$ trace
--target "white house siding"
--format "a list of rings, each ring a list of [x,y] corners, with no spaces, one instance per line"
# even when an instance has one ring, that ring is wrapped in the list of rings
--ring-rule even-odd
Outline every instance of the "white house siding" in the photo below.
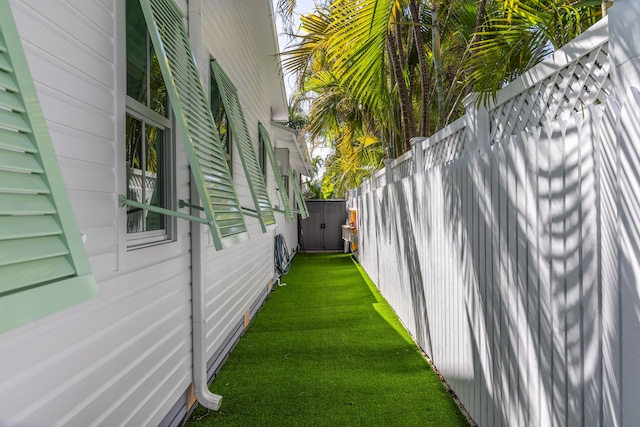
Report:
[[[294,251],[297,252],[298,242],[298,232],[297,219],[291,222],[287,222],[285,226],[278,228],[278,233],[283,235],[290,255],[293,256]],[[278,215],[277,217],[279,220],[281,217],[284,222],[284,215]]]
[[[238,89],[238,95],[245,117],[248,129],[256,152],[258,147],[258,121],[268,125],[271,118],[270,106],[266,86],[268,82],[263,81],[261,69],[264,63],[258,59],[260,54],[254,40],[254,31],[249,15],[254,12],[245,3],[232,0],[223,0],[214,2],[202,1],[202,46],[198,62],[208,64],[211,57],[216,59]],[[233,148],[233,173],[235,186],[242,205],[251,207],[253,203],[237,150],[234,143]],[[209,87],[210,67],[206,67],[205,86]],[[229,36],[230,28],[236,33],[247,37]],[[250,232],[257,231],[260,229],[252,226]],[[273,202],[274,193],[270,191],[269,195]],[[249,224],[258,223],[250,219]],[[274,188],[271,182],[269,188]]]
[[[11,3],[38,94],[81,232],[87,236],[87,251],[99,288],[99,296],[93,300],[4,334],[0,341],[0,424],[40,426],[57,425],[153,425],[159,422],[191,382],[190,298],[191,288],[189,223],[178,221],[176,242],[127,252],[124,228],[125,210],[117,207],[117,194],[124,193],[123,151],[124,81],[123,19],[124,1],[87,2],[83,1],[15,1]],[[184,149],[177,149],[177,197],[189,198],[189,175]]]
[[[207,285],[207,356],[215,366],[226,353],[220,350],[227,344],[230,335],[237,334],[245,313],[264,298],[270,281],[274,277],[273,256],[274,235],[295,226],[293,222],[285,224],[282,215],[276,214],[278,221],[276,229],[263,233],[257,219],[246,217],[251,239],[222,251],[216,252],[209,238],[203,235],[205,280]],[[275,83],[265,81],[262,69],[264,62],[261,58],[266,53],[259,49],[255,38],[265,36],[257,33],[253,20],[257,10],[266,10],[267,0],[261,1],[240,2],[233,0],[225,0],[213,2],[202,2],[202,46],[196,54],[205,85],[208,89],[210,81],[209,58],[216,58],[236,86],[247,124],[256,152],[258,148],[258,122],[269,125],[271,118],[270,100],[267,87]],[[233,173],[234,181],[242,206],[254,208],[246,178],[237,151],[234,146],[233,161]],[[267,184],[272,205],[278,204],[273,177],[270,173]],[[230,30],[235,36],[230,37]]]
[[[117,195],[125,193],[124,154],[125,75],[124,0],[11,0],[10,2],[81,232],[87,236],[86,248],[99,288],[98,298],[0,335],[0,425],[42,426],[59,425],[91,426],[157,425],[170,413],[191,383],[191,250],[190,223],[176,220],[176,241],[136,250],[126,250],[126,210],[117,206]],[[246,310],[254,312],[265,297],[268,284],[273,275],[273,233],[295,227],[295,223],[279,223],[277,229],[263,234],[256,219],[247,218],[251,240],[223,251],[214,251],[209,232],[202,226],[204,272],[207,285],[208,355],[222,354],[236,335]],[[203,44],[199,51],[199,67],[208,86],[208,55],[216,56],[237,86],[251,134],[257,147],[258,122],[270,123],[270,107],[263,75],[255,71],[261,67],[251,40],[256,35],[246,16],[252,12],[237,1],[203,2],[202,27]],[[176,141],[177,199],[190,199],[190,171],[181,140]],[[235,155],[234,178],[243,206],[252,206],[243,170]],[[268,182],[273,201],[276,195],[272,179]],[[187,13],[187,1],[179,1],[180,7]]]
[[[272,144],[274,148],[287,148],[289,151],[289,157],[290,167],[298,172],[298,174],[307,176],[310,173],[306,170],[310,166],[306,149],[300,149],[301,145],[304,147],[304,143],[302,139],[302,136],[298,136],[296,131],[281,124],[272,121],[269,131]],[[278,227],[278,232],[283,234],[290,253],[297,248],[299,243],[298,236],[298,220],[290,222]],[[293,184],[290,182],[287,196],[293,209],[295,209],[296,205],[295,195],[293,191]],[[271,171],[269,167],[269,174],[271,177]]]

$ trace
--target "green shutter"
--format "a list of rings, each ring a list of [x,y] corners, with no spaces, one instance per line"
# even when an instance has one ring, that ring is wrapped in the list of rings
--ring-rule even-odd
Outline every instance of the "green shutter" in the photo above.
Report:
[[[223,103],[229,119],[229,123],[231,127],[233,140],[237,147],[256,209],[264,233],[267,226],[275,224],[275,218],[264,179],[255,152],[239,100],[236,87],[221,67],[217,61],[213,60],[210,64],[222,95]]]
[[[302,192],[300,176],[294,171],[295,176],[296,178],[295,182],[295,186],[297,187],[299,195],[300,195],[300,199],[302,203],[301,209],[303,210],[303,218],[305,218],[309,217],[309,213],[307,205]]]
[[[97,288],[77,225],[31,76],[7,0],[0,0],[0,333],[97,296]]]
[[[292,170],[289,171],[289,177],[290,185],[292,185],[300,214],[303,219],[309,217],[308,210],[306,204],[302,195],[302,191],[298,179],[298,175]]]
[[[140,0],[152,43],[158,59],[178,128],[185,145],[193,177],[202,201],[205,216],[211,223],[210,227],[215,247],[221,249],[249,238],[244,218],[233,184],[222,146],[193,56],[188,37],[183,21],[183,14],[172,0]]]
[[[278,189],[281,196],[287,220],[291,221],[294,219],[294,215],[289,198],[288,193],[283,181],[281,172],[278,166],[273,147],[270,140],[269,135],[265,127],[259,122],[259,136],[261,139],[270,162]]]

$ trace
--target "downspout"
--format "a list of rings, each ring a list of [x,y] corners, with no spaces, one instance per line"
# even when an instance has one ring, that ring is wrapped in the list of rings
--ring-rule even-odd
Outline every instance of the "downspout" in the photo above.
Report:
[[[203,231],[201,223],[191,221],[191,244],[192,320],[193,378],[194,390],[197,401],[200,405],[212,410],[219,410],[222,396],[211,393],[208,387],[207,369],[206,338],[207,331],[206,322],[206,301],[205,292],[206,284],[204,278],[202,240]],[[187,0],[189,37],[195,59],[200,58],[201,0]],[[191,184],[191,200],[199,200],[199,195],[196,187]],[[192,208],[192,215],[200,217],[200,212]]]
[[[204,272],[202,266],[202,258],[203,254],[202,245],[202,238],[203,232],[201,223],[191,222],[191,240],[192,296],[192,334],[193,356],[193,374],[194,390],[198,403],[205,407],[216,411],[219,409],[222,396],[211,393],[208,388],[206,345],[206,306]],[[200,197],[196,193],[195,197]]]

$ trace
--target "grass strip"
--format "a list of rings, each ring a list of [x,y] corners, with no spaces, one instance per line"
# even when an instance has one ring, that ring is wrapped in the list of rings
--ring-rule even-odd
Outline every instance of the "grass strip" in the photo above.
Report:
[[[466,420],[390,307],[365,274],[347,254],[298,254],[293,261],[289,274],[283,278],[284,287],[276,287],[262,309],[236,347],[210,387],[211,391],[224,397],[219,413],[198,406],[187,422],[187,426],[466,426]]]

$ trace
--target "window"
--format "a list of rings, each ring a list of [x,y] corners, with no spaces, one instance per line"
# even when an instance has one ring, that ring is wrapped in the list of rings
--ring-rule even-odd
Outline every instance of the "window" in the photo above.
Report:
[[[272,146],[269,135],[265,127],[260,122],[258,126],[259,130],[259,136],[260,146],[268,157],[271,164],[277,188],[278,188],[280,196],[282,200],[285,213],[285,218],[290,221],[294,220],[294,215],[291,204],[289,194],[288,176],[282,174],[282,171],[278,164],[273,146]],[[266,162],[266,156],[263,162]]]
[[[294,196],[296,200],[297,207],[300,214],[303,219],[308,217],[309,213],[306,204],[303,197],[300,183],[299,178],[295,171],[292,168],[289,172],[289,182],[293,188]]]
[[[129,234],[134,237],[142,236],[135,243],[167,239],[174,219],[179,218],[206,224],[210,230],[217,251],[250,238],[227,163],[225,153],[212,117],[210,103],[203,88],[184,23],[184,13],[173,0],[139,0],[128,0],[127,6],[131,13],[128,23],[130,37],[128,61],[131,65],[131,96],[127,97],[127,113],[131,117],[130,146],[137,147],[137,140],[143,141],[138,148],[141,175],[148,181],[137,190],[149,204],[130,199],[124,195],[119,196],[120,206],[140,208],[129,213],[138,215],[136,228],[146,230]],[[198,206],[203,212],[196,216],[174,210],[150,205],[154,204],[176,206],[173,188],[173,127],[184,145],[191,172],[191,184],[197,188],[200,200],[180,201],[181,206]],[[169,121],[170,116],[161,109],[167,105],[167,98],[175,121]],[[172,218],[170,223],[166,217],[150,217],[149,212],[159,212]],[[159,81],[156,64],[159,66],[163,81]],[[156,166],[150,165],[148,160],[154,158]],[[147,91],[146,97],[137,94]]]
[[[231,172],[232,170],[232,134],[231,127],[229,123],[229,119],[225,109],[222,97],[223,95],[213,72],[210,72],[210,101],[212,114],[226,157],[228,167]]]
[[[172,154],[171,156],[172,125],[166,87],[156,54],[151,43],[139,0],[126,0],[127,90],[126,139],[126,165],[127,199],[153,206],[169,209],[172,204],[171,186]],[[128,206],[127,211],[127,231],[131,245],[147,244],[170,239],[171,221],[168,216],[140,208]]]
[[[239,159],[245,173],[250,192],[254,202],[255,212],[260,221],[263,232],[267,232],[267,227],[275,225],[276,221],[269,197],[265,180],[259,164],[240,101],[237,88],[229,76],[222,68],[217,60],[211,60],[211,69],[217,83],[228,119],[229,128],[232,129]]]

